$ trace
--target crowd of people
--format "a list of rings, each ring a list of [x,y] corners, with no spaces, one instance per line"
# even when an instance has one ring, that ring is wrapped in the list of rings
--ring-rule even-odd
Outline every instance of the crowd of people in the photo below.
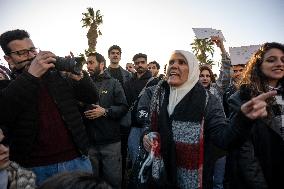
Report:
[[[49,51],[38,51],[27,31],[16,29],[0,34],[0,44],[9,67],[0,66],[0,105],[1,109],[0,130],[0,188],[57,188],[112,188],[116,189],[125,188],[161,188],[193,189],[197,188],[210,189],[269,189],[283,187],[282,178],[284,167],[284,88],[284,45],[276,42],[265,42],[252,56],[246,64],[231,65],[231,60],[220,37],[212,36],[211,40],[220,48],[222,58],[220,72],[216,79],[210,66],[200,64],[193,53],[183,50],[174,50],[169,56],[167,73],[160,74],[160,64],[156,61],[148,61],[146,53],[138,53],[133,56],[133,63],[127,63],[125,70],[121,65],[122,48],[117,45],[111,46],[108,50],[108,67],[105,57],[98,52],[88,53],[86,60],[79,61],[74,57],[59,57]],[[11,178],[11,172],[23,173]],[[145,159],[140,157],[142,152],[146,153]],[[80,69],[85,63],[87,70]]]

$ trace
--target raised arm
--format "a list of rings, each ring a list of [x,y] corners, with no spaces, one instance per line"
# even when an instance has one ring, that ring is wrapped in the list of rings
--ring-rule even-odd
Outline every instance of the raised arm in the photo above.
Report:
[[[219,38],[221,37],[216,36],[212,36],[211,39],[216,45],[216,46],[220,48],[222,60],[221,58],[221,64],[219,76],[217,82],[216,80],[217,85],[221,88],[222,92],[223,94],[225,90],[228,86],[229,86],[231,77],[230,73],[231,67],[231,61],[228,55],[228,54],[225,49],[222,39]]]

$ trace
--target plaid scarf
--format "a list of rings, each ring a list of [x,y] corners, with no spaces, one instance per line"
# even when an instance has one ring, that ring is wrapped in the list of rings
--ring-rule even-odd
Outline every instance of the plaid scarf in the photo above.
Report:
[[[274,88],[270,87],[269,86],[270,90],[275,90],[280,91],[280,94],[278,94],[274,97],[275,99],[275,100],[272,105],[273,120],[275,124],[271,124],[272,129],[278,134],[282,137],[283,141],[284,139],[284,101],[283,97],[284,99],[282,92],[283,94],[283,89],[282,87]]]
[[[153,152],[151,161],[152,165],[152,178],[159,181],[164,180],[168,181],[166,188],[172,187],[185,189],[190,188],[202,188],[202,178],[204,149],[203,144],[204,144],[203,121],[204,110],[208,99],[208,95],[204,89],[200,84],[196,84],[192,90],[186,95],[176,107],[170,119],[167,110],[169,91],[168,84],[164,81],[158,82],[158,84],[152,98],[150,107],[151,131],[160,133],[154,137],[157,141],[157,146],[152,148]],[[166,179],[161,178],[165,172]]]
[[[279,93],[277,95],[273,97],[274,99],[271,105],[267,107],[269,111],[269,116],[268,116],[262,120],[270,127],[270,128],[280,136],[281,136],[284,141],[284,89],[281,84],[280,86],[276,87],[267,86],[269,91],[275,90]],[[249,86],[247,85],[242,85],[240,88],[240,99],[243,101],[248,101],[252,98],[251,94],[251,90]]]

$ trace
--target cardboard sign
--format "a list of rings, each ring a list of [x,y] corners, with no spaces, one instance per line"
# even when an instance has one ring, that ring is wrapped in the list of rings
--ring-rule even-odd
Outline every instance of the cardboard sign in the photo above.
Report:
[[[248,62],[251,57],[261,46],[262,45],[251,45],[249,46],[233,47],[229,47],[230,58],[231,60],[232,65],[245,64]]]
[[[221,30],[218,30],[210,28],[192,28],[194,32],[197,39],[203,39],[207,38],[210,39],[212,35],[213,36],[217,36],[220,37],[224,42],[225,40],[225,39],[223,35]]]

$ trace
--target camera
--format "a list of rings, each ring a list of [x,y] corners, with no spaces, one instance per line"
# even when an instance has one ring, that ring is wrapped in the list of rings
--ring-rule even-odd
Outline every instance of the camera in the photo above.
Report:
[[[73,74],[80,75],[82,70],[83,64],[83,59],[85,58],[77,57],[73,58],[69,57],[64,58],[62,57],[56,57],[56,62],[54,63],[55,67],[57,70],[62,71],[71,72]]]

